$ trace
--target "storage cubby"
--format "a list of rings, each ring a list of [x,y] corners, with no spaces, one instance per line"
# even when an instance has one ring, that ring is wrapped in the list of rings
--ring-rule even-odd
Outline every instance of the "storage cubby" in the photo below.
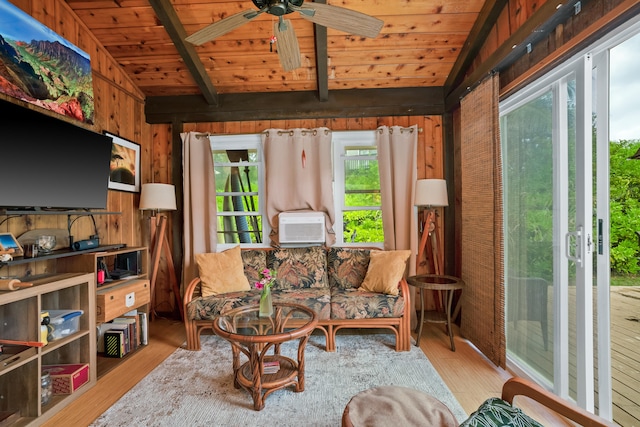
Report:
[[[5,339],[40,342],[40,311],[64,309],[84,311],[77,324],[77,329],[61,338],[49,342],[41,347],[26,345],[22,346],[12,345],[3,347],[7,352],[2,355],[0,366],[0,412],[6,415],[16,410],[18,415],[9,418],[14,426],[39,425],[67,405],[96,383],[95,302],[95,279],[93,274],[69,273],[55,275],[47,278],[34,281],[32,286],[13,291],[0,291],[0,338]],[[56,395],[45,405],[41,405],[41,374],[43,366],[55,364],[87,364],[89,368],[89,381],[71,394]]]
[[[134,310],[147,316],[147,322],[150,308],[150,284],[148,278],[148,251],[146,247],[125,247],[115,249],[82,254],[58,260],[58,270],[73,272],[92,272],[96,284],[101,262],[110,271],[117,269],[125,269],[123,264],[128,258],[131,271],[129,276],[118,279],[106,279],[104,283],[97,286],[96,295],[96,309],[93,319],[94,325],[98,328],[103,324]],[[98,353],[97,362],[97,377],[100,377],[127,358],[132,352],[121,358],[105,357]]]

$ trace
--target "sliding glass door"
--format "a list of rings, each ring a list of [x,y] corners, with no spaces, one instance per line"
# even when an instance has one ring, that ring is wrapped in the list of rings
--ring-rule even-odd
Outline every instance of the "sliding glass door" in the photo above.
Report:
[[[594,311],[594,226],[597,221],[593,207],[594,184],[592,122],[592,80],[593,62],[590,55],[586,55],[548,76],[533,87],[501,103],[501,134],[503,154],[505,225],[505,264],[507,353],[511,365],[552,389],[556,394],[573,399],[590,411],[594,411]]]
[[[636,390],[639,383],[637,349],[640,330],[637,320],[637,277],[640,259],[638,218],[640,186],[640,164],[634,168],[640,146],[639,97],[633,93],[640,85],[636,52],[640,46],[640,17],[619,27],[611,34],[500,104],[504,193],[506,326],[508,365],[520,374],[533,378],[559,395],[576,401],[580,406],[623,425],[637,425],[640,415]]]

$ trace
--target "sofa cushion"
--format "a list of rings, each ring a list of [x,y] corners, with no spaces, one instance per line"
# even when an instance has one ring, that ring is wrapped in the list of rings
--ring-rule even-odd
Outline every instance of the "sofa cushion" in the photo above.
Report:
[[[366,275],[369,264],[370,250],[366,249],[330,247],[327,252],[327,263],[329,283],[329,287],[336,287],[340,289],[357,289],[361,284]]]
[[[252,289],[251,291],[235,292],[194,299],[187,305],[187,315],[189,319],[198,320],[214,320],[217,316],[237,307],[253,304],[259,304],[261,290]],[[318,316],[318,319],[328,319],[330,316],[330,292],[328,288],[308,288],[306,289],[284,290],[272,293],[273,303],[280,303],[282,302],[300,304],[310,308],[314,310]]]
[[[401,296],[396,296],[382,293],[362,291],[355,289],[340,289],[336,287],[331,289],[331,319],[362,319],[367,318],[402,317],[406,300]]]
[[[303,305],[315,311],[319,320],[328,319],[330,318],[331,303],[330,288],[303,288],[301,289],[292,289],[280,290],[272,294],[273,302],[276,303],[291,303]]]
[[[320,247],[307,247],[303,248],[297,248],[275,249],[267,252],[267,268],[276,272],[276,280],[272,290],[277,290],[311,288],[328,288],[326,261],[326,255],[324,249]]]
[[[243,266],[244,264],[244,273],[248,280],[251,288],[255,288],[255,283],[262,279],[260,274],[266,267],[266,250],[244,249],[241,251]]]
[[[244,291],[234,292],[206,297],[195,298],[188,303],[186,313],[189,319],[198,320],[214,320],[220,313],[224,313],[232,309],[250,304],[259,304],[261,291],[253,289],[249,291]]]
[[[507,402],[499,398],[494,397],[486,400],[470,417],[461,424],[460,427],[483,427],[487,426],[540,427],[544,426],[525,414],[518,408],[514,407]]]
[[[398,283],[402,278],[406,270],[406,262],[411,254],[411,250],[398,250],[394,251],[374,251],[370,253],[370,260],[366,275],[360,287],[361,291],[378,292],[393,295],[398,295]]]
[[[219,253],[208,253],[196,254],[195,257],[198,267],[201,280],[201,293],[203,297],[237,291],[250,290],[249,282],[244,273],[244,269],[241,254],[240,245],[233,248]]]

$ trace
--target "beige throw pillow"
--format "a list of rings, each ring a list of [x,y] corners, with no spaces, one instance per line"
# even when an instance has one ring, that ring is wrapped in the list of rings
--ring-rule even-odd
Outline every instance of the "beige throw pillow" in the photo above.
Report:
[[[202,296],[205,297],[231,292],[250,290],[251,288],[247,278],[244,274],[244,269],[239,245],[233,248],[219,253],[210,253],[196,254],[195,258],[199,269],[199,274],[202,284]]]
[[[370,251],[370,261],[366,275],[359,289],[365,291],[383,293],[391,295],[398,295],[398,283],[402,278],[406,269],[406,262],[411,254],[411,250],[399,250],[395,251]]]

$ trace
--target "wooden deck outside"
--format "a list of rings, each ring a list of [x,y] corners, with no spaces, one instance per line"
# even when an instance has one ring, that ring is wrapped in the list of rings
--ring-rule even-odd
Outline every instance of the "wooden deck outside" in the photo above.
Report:
[[[636,287],[612,287],[610,292],[611,326],[611,347],[613,418],[615,422],[624,427],[640,427],[640,286]],[[527,349],[521,348],[527,355],[529,363],[541,372],[549,372],[548,377],[552,376],[553,362],[553,332],[551,292],[549,292],[548,323],[548,348],[544,350],[542,336],[542,324],[537,321],[518,321],[516,326],[513,322],[507,324],[507,333],[514,332],[513,327],[517,328],[516,333],[525,333],[526,339],[521,341],[522,345],[526,345]],[[574,322],[575,314],[572,308],[569,314],[569,321]],[[575,377],[571,377],[570,382],[570,388],[575,389]],[[575,337],[572,333],[569,338],[575,343]],[[572,356],[569,363],[574,363],[576,357]],[[598,331],[594,325],[594,335]],[[570,367],[575,373],[575,366]],[[594,362],[597,370],[597,361]]]
[[[610,292],[611,304],[611,357],[612,369],[613,409],[614,421],[623,426],[640,426],[640,286],[638,287],[612,287]]]

